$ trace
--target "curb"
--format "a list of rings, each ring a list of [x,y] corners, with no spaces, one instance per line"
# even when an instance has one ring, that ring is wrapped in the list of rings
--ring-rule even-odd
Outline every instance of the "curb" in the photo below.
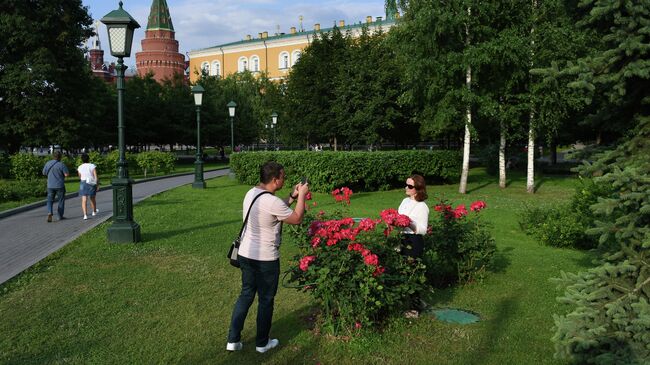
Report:
[[[1,219],[20,213],[39,207],[47,205],[47,200],[42,200],[25,205],[0,212],[0,219]],[[142,179],[134,181],[133,185],[141,183],[159,180],[176,177],[189,175],[193,175],[195,172],[191,172],[187,173],[182,173],[176,174]],[[74,192],[65,195],[65,199],[69,199],[74,198],[78,196],[78,192]],[[99,187],[98,191],[112,190],[112,185]],[[207,172],[229,169],[229,167],[214,169],[204,171],[204,173]]]

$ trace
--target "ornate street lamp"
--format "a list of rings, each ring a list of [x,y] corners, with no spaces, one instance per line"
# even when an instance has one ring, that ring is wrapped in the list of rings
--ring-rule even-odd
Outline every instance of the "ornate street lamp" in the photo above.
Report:
[[[231,154],[234,153],[234,137],[233,122],[237,105],[234,101],[232,101],[227,104],[230,118],[231,134]]]
[[[133,219],[132,186],[133,182],[128,175],[128,168],[125,156],[125,130],[123,114],[124,74],[126,67],[122,58],[130,56],[134,30],[141,26],[122,8],[123,4],[120,0],[118,9],[110,12],[102,18],[101,22],[107,26],[110,50],[111,55],[118,59],[116,67],[117,77],[118,105],[118,138],[119,158],[117,164],[117,176],[111,180],[113,188],[113,223],[108,229],[108,242],[121,243],[140,242],[140,227]]]
[[[276,136],[276,131],[278,114],[274,111],[271,115],[272,119],[272,125],[274,138],[273,139],[273,145],[275,151],[276,149],[276,141],[277,143]]]
[[[193,93],[196,108],[197,134],[197,149],[195,165],[195,179],[192,185],[193,188],[197,188],[204,189],[206,185],[204,180],[203,171],[203,165],[201,148],[200,131],[200,108],[202,104],[202,97],[205,90],[203,87],[197,84],[191,88],[192,95]]]

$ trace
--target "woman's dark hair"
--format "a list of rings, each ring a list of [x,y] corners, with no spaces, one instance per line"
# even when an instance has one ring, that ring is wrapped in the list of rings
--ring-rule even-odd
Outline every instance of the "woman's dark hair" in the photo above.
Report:
[[[414,181],[414,186],[416,191],[415,200],[418,201],[423,201],[427,199],[428,195],[426,191],[426,184],[425,180],[421,175],[417,174],[414,174],[408,177]]]
[[[260,183],[265,184],[270,183],[273,178],[279,179],[284,169],[282,165],[274,161],[268,161],[260,167]]]
[[[81,159],[83,163],[88,163],[89,161],[89,155],[85,153],[84,152],[81,156]]]

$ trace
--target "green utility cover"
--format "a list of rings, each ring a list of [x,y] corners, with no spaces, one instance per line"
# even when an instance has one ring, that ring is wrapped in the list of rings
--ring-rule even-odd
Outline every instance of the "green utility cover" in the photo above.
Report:
[[[446,308],[444,309],[435,309],[431,311],[437,319],[444,322],[462,324],[467,324],[479,322],[480,318],[478,315],[466,311],[455,309]]]

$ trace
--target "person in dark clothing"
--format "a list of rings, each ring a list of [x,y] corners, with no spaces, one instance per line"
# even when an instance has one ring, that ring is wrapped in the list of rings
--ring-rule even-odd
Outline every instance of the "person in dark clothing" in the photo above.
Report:
[[[61,160],[61,151],[53,151],[53,159],[46,163],[42,171],[43,175],[47,176],[47,209],[48,211],[47,222],[52,222],[53,212],[53,202],[56,196],[58,200],[58,206],[57,211],[60,220],[65,219],[64,215],[65,201],[65,178],[70,174],[66,166]]]

